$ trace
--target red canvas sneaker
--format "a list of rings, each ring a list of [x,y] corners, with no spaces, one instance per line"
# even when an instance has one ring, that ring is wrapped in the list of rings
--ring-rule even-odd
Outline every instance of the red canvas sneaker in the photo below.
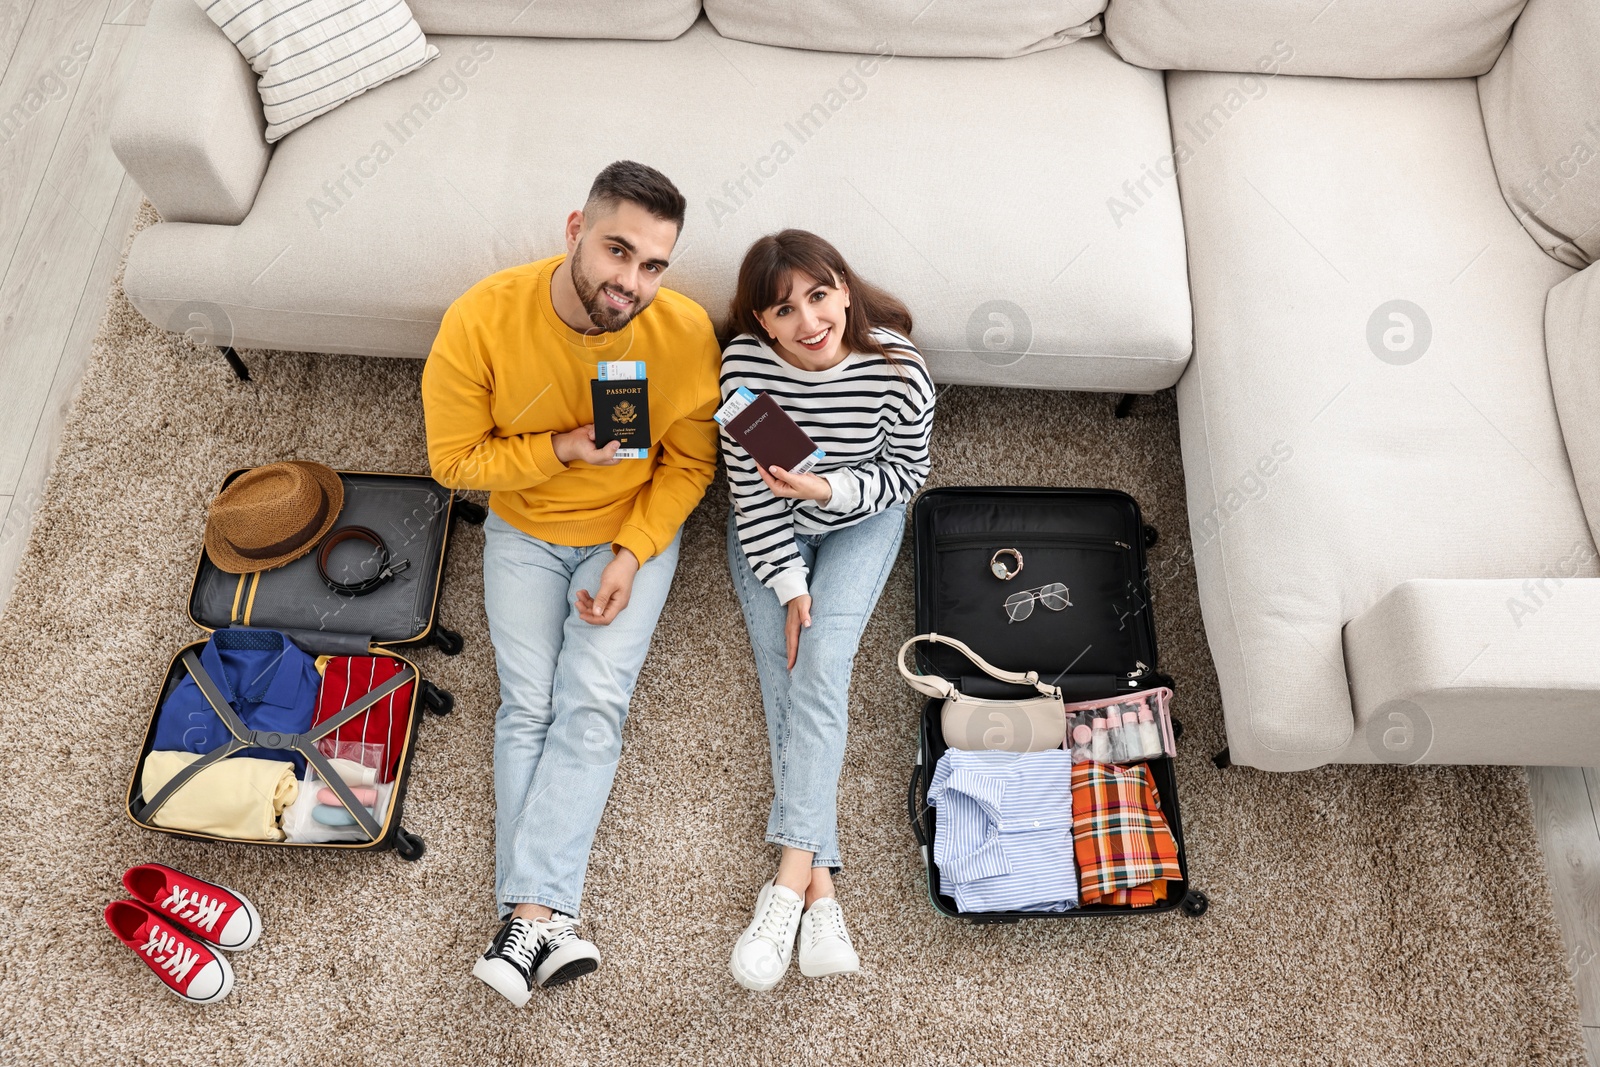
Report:
[[[191,1003],[212,1004],[225,999],[233,985],[233,973],[227,960],[206,943],[191,936],[156,912],[138,901],[118,900],[108,905],[104,913],[106,922],[114,934],[148,965],[174,994]]]
[[[158,863],[148,863],[130,868],[122,879],[130,895],[181,928],[215,946],[232,951],[247,949],[259,939],[262,926],[259,914],[253,905],[241,895],[225,887],[199,879]]]

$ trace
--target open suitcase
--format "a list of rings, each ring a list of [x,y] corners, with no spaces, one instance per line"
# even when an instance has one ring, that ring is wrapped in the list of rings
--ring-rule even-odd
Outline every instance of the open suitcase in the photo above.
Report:
[[[251,631],[278,630],[309,656],[370,656],[393,661],[399,672],[359,701],[302,735],[247,730],[199,662],[209,637],[186,645],[175,653],[154,701],[145,738],[128,786],[127,811],[131,820],[146,829],[198,839],[271,846],[361,850],[393,848],[402,860],[419,860],[426,849],[423,839],[402,829],[401,816],[422,709],[441,715],[453,710],[453,695],[421,678],[417,665],[402,654],[407,649],[430,643],[449,656],[462,651],[461,636],[438,625],[438,604],[451,521],[483,522],[487,514],[483,506],[463,500],[425,476],[340,471],[346,496],[335,527],[360,526],[379,534],[388,553],[387,566],[399,573],[372,591],[358,596],[334,592],[320,577],[315,551],[277,569],[240,576],[220,571],[201,550],[187,606],[192,623],[210,633],[225,630],[248,647]],[[167,799],[168,786],[146,798],[141,784],[145,764],[154,748],[160,708],[185,677],[191,677],[232,736],[229,751],[274,750],[316,769],[354,821],[362,839],[324,842],[257,840],[171,828],[151,822]],[[406,708],[406,722],[397,755],[391,757],[384,803],[372,809],[362,807],[349,787],[330,773],[317,743],[383,699]],[[354,581],[372,574],[375,548],[354,540],[330,551],[326,567],[334,581]],[[231,471],[224,486],[245,472]]]
[[[994,487],[959,487],[930,490],[919,497],[913,511],[916,631],[958,638],[999,669],[1032,672],[1060,687],[1068,704],[1173,686],[1159,671],[1145,551],[1157,539],[1155,528],[1143,524],[1136,500],[1116,490]],[[982,923],[1010,923],[1021,919],[1158,914],[1181,907],[1193,917],[1204,913],[1210,901],[1190,884],[1172,758],[1148,760],[1161,807],[1177,845],[1182,881],[1169,883],[1167,899],[1145,908],[1093,904],[1059,912],[960,912],[953,897],[941,892],[939,870],[933,858],[935,811],[923,802],[937,762],[947,748],[941,732],[940,699],[929,699],[921,717],[918,751],[908,793],[909,819],[926,867],[930,900],[941,914]],[[921,643],[916,647],[918,671],[943,676],[968,695],[1000,699],[1033,696],[1034,690],[991,679],[951,647]],[[1035,610],[1023,625],[1010,625],[1003,605],[1007,594],[1057,580],[1069,586],[1073,606],[1061,611]],[[1008,547],[1023,555],[1021,581],[1003,583],[990,571],[991,556]],[[1173,734],[1181,736],[1181,724],[1173,720]]]

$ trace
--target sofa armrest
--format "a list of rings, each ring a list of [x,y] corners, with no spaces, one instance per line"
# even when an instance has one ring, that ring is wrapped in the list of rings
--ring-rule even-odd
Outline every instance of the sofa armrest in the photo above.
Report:
[[[127,81],[110,126],[112,150],[165,220],[235,225],[248,214],[272,153],[264,138],[265,122],[253,71],[235,46],[193,0],[156,0],[149,14],[140,53]]]
[[[1345,656],[1356,721],[1356,744],[1366,743],[1376,761],[1587,765],[1600,755],[1600,597],[1595,548],[1585,539],[1561,559],[1551,561],[1543,575],[1526,579],[1449,579],[1404,581],[1344,628]],[[1426,732],[1415,750],[1395,749],[1385,738],[1409,742],[1411,729]],[[1388,723],[1397,707],[1407,719],[1402,732],[1392,733]]]

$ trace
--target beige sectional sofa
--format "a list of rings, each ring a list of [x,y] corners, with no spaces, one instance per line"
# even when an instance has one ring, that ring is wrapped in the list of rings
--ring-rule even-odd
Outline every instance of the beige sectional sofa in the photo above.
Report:
[[[1584,0],[1116,0],[824,1],[801,8],[750,1],[413,0],[412,9],[442,55],[266,146],[252,71],[191,0],[155,0],[141,56],[112,134],[119,156],[166,220],[136,238],[124,285],[149,319],[223,345],[423,357],[446,305],[482,275],[556,250],[561,220],[603,164],[627,156],[661,166],[688,195],[691,210],[668,282],[722,317],[738,256],[756,235],[791,224],[835,237],[860,269],[907,298],[938,381],[1138,394],[1177,385],[1197,575],[1235,762],[1284,771],[1342,760],[1596,764],[1600,748],[1600,274],[1588,265],[1600,250],[1600,5]],[[1157,584],[1188,564],[1155,552]]]
[[[377,87],[289,135],[269,151],[248,67],[192,0],[161,0],[152,8],[148,42],[112,136],[120,156],[168,222],[141,234],[130,257],[126,285],[135,307],[164,326],[194,300],[222,309],[238,346],[424,357],[446,306],[480,277],[560,248],[560,225],[598,170],[616,157],[645,159],[671,176],[691,202],[670,283],[722,318],[739,256],[758,235],[791,224],[847,237],[853,264],[910,296],[922,347],[942,381],[1148,392],[1175,384],[1190,354],[1190,314],[1181,216],[1174,184],[1154,191],[1131,226],[1118,226],[1105,207],[1106,195],[1169,149],[1162,74],[1126,64],[1099,38],[1001,61],[902,54],[907,42],[883,38],[861,54],[782,48],[722,37],[705,17],[664,41],[485,36],[515,28],[488,16],[527,7],[517,27],[585,4],[413,4],[424,31],[478,25],[478,32],[432,36],[441,57],[412,75]],[[593,16],[597,27],[628,23],[621,10]],[[995,39],[996,50],[1019,51],[1014,33]],[[911,44],[938,49],[940,35],[919,34]],[[484,17],[469,24],[465,9],[482,6]]]

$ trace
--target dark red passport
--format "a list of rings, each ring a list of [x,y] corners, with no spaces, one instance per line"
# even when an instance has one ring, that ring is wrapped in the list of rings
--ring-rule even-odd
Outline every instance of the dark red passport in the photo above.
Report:
[[[779,467],[791,473],[804,473],[810,470],[825,454],[768,393],[760,393],[754,401],[724,424],[732,437],[761,465],[768,468]]]

